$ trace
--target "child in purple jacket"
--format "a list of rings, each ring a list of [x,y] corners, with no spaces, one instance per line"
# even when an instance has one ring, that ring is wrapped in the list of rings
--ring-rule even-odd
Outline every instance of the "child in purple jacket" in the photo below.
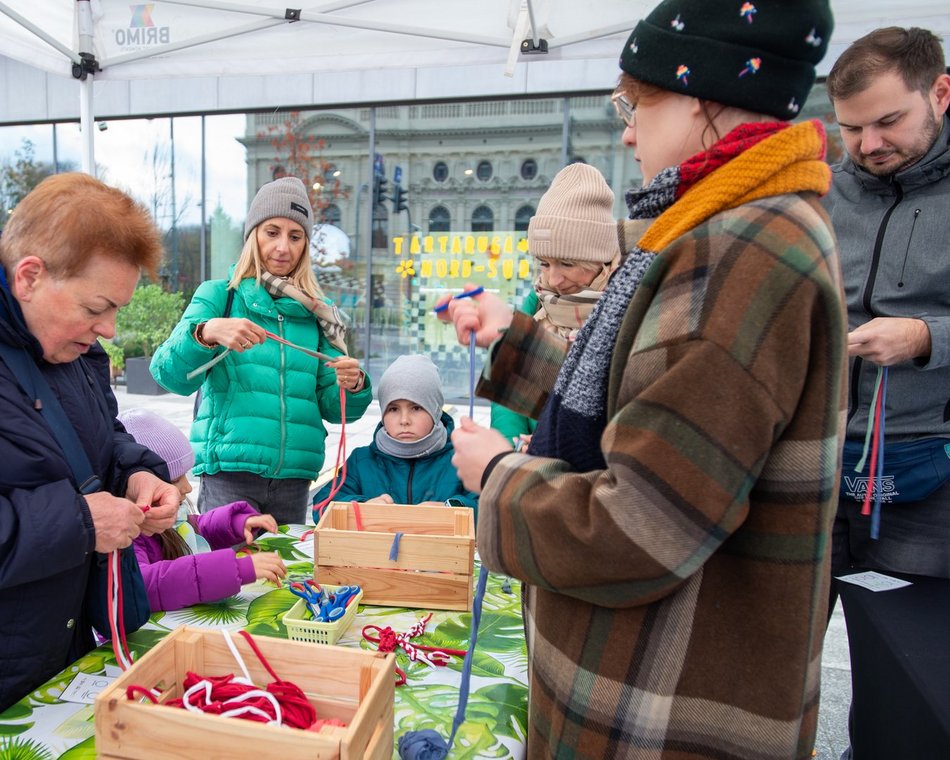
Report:
[[[153,536],[141,535],[134,540],[134,548],[143,576],[152,611],[174,610],[197,603],[217,601],[236,594],[242,585],[260,578],[276,582],[287,573],[279,554],[259,552],[239,558],[231,547],[242,542],[251,543],[257,529],[276,532],[277,524],[272,515],[261,515],[246,501],[237,501],[188,518],[177,525]],[[186,475],[194,463],[194,455],[189,441],[176,427],[153,412],[137,409],[124,412],[117,417],[136,441],[163,457],[167,463],[172,484],[178,487],[184,503],[192,489]]]

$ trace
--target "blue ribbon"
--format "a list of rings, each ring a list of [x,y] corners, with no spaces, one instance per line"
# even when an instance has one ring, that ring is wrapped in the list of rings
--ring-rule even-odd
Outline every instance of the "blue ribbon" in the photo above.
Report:
[[[457,730],[464,721],[469,693],[473,658],[476,647],[482,607],[489,573],[483,564],[480,569],[476,593],[473,605],[470,639],[470,644],[463,662],[458,707],[453,722],[451,734],[447,742],[435,731],[431,729],[409,732],[399,737],[398,752],[401,760],[443,760],[452,746]]]
[[[396,532],[392,543],[389,556],[389,560],[396,561],[398,557],[399,550],[400,540],[403,535],[403,532]]]

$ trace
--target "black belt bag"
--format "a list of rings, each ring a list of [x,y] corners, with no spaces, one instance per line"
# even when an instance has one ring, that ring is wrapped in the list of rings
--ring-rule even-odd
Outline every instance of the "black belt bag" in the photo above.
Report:
[[[914,441],[884,444],[883,472],[875,471],[872,498],[879,492],[883,503],[909,503],[921,501],[929,496],[950,479],[950,438],[929,438]],[[860,471],[854,470],[863,455],[864,446],[862,441],[846,441],[844,446],[840,487],[840,498],[863,502],[867,491],[870,460],[869,455]]]

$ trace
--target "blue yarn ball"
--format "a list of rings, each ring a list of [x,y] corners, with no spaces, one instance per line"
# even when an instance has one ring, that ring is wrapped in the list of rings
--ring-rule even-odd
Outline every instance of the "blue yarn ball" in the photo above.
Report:
[[[430,729],[408,732],[398,738],[398,753],[401,760],[444,760],[447,756],[449,747],[444,738],[437,731]]]

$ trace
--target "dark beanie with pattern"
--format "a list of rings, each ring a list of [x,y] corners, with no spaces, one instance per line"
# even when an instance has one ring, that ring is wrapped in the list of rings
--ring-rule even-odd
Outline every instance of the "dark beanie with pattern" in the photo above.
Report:
[[[629,37],[620,58],[620,68],[635,79],[670,91],[788,120],[796,117],[809,94],[815,79],[815,66],[825,55],[833,28],[833,17],[828,0],[758,0],[751,2],[728,0],[664,0],[644,19],[640,21]]]

